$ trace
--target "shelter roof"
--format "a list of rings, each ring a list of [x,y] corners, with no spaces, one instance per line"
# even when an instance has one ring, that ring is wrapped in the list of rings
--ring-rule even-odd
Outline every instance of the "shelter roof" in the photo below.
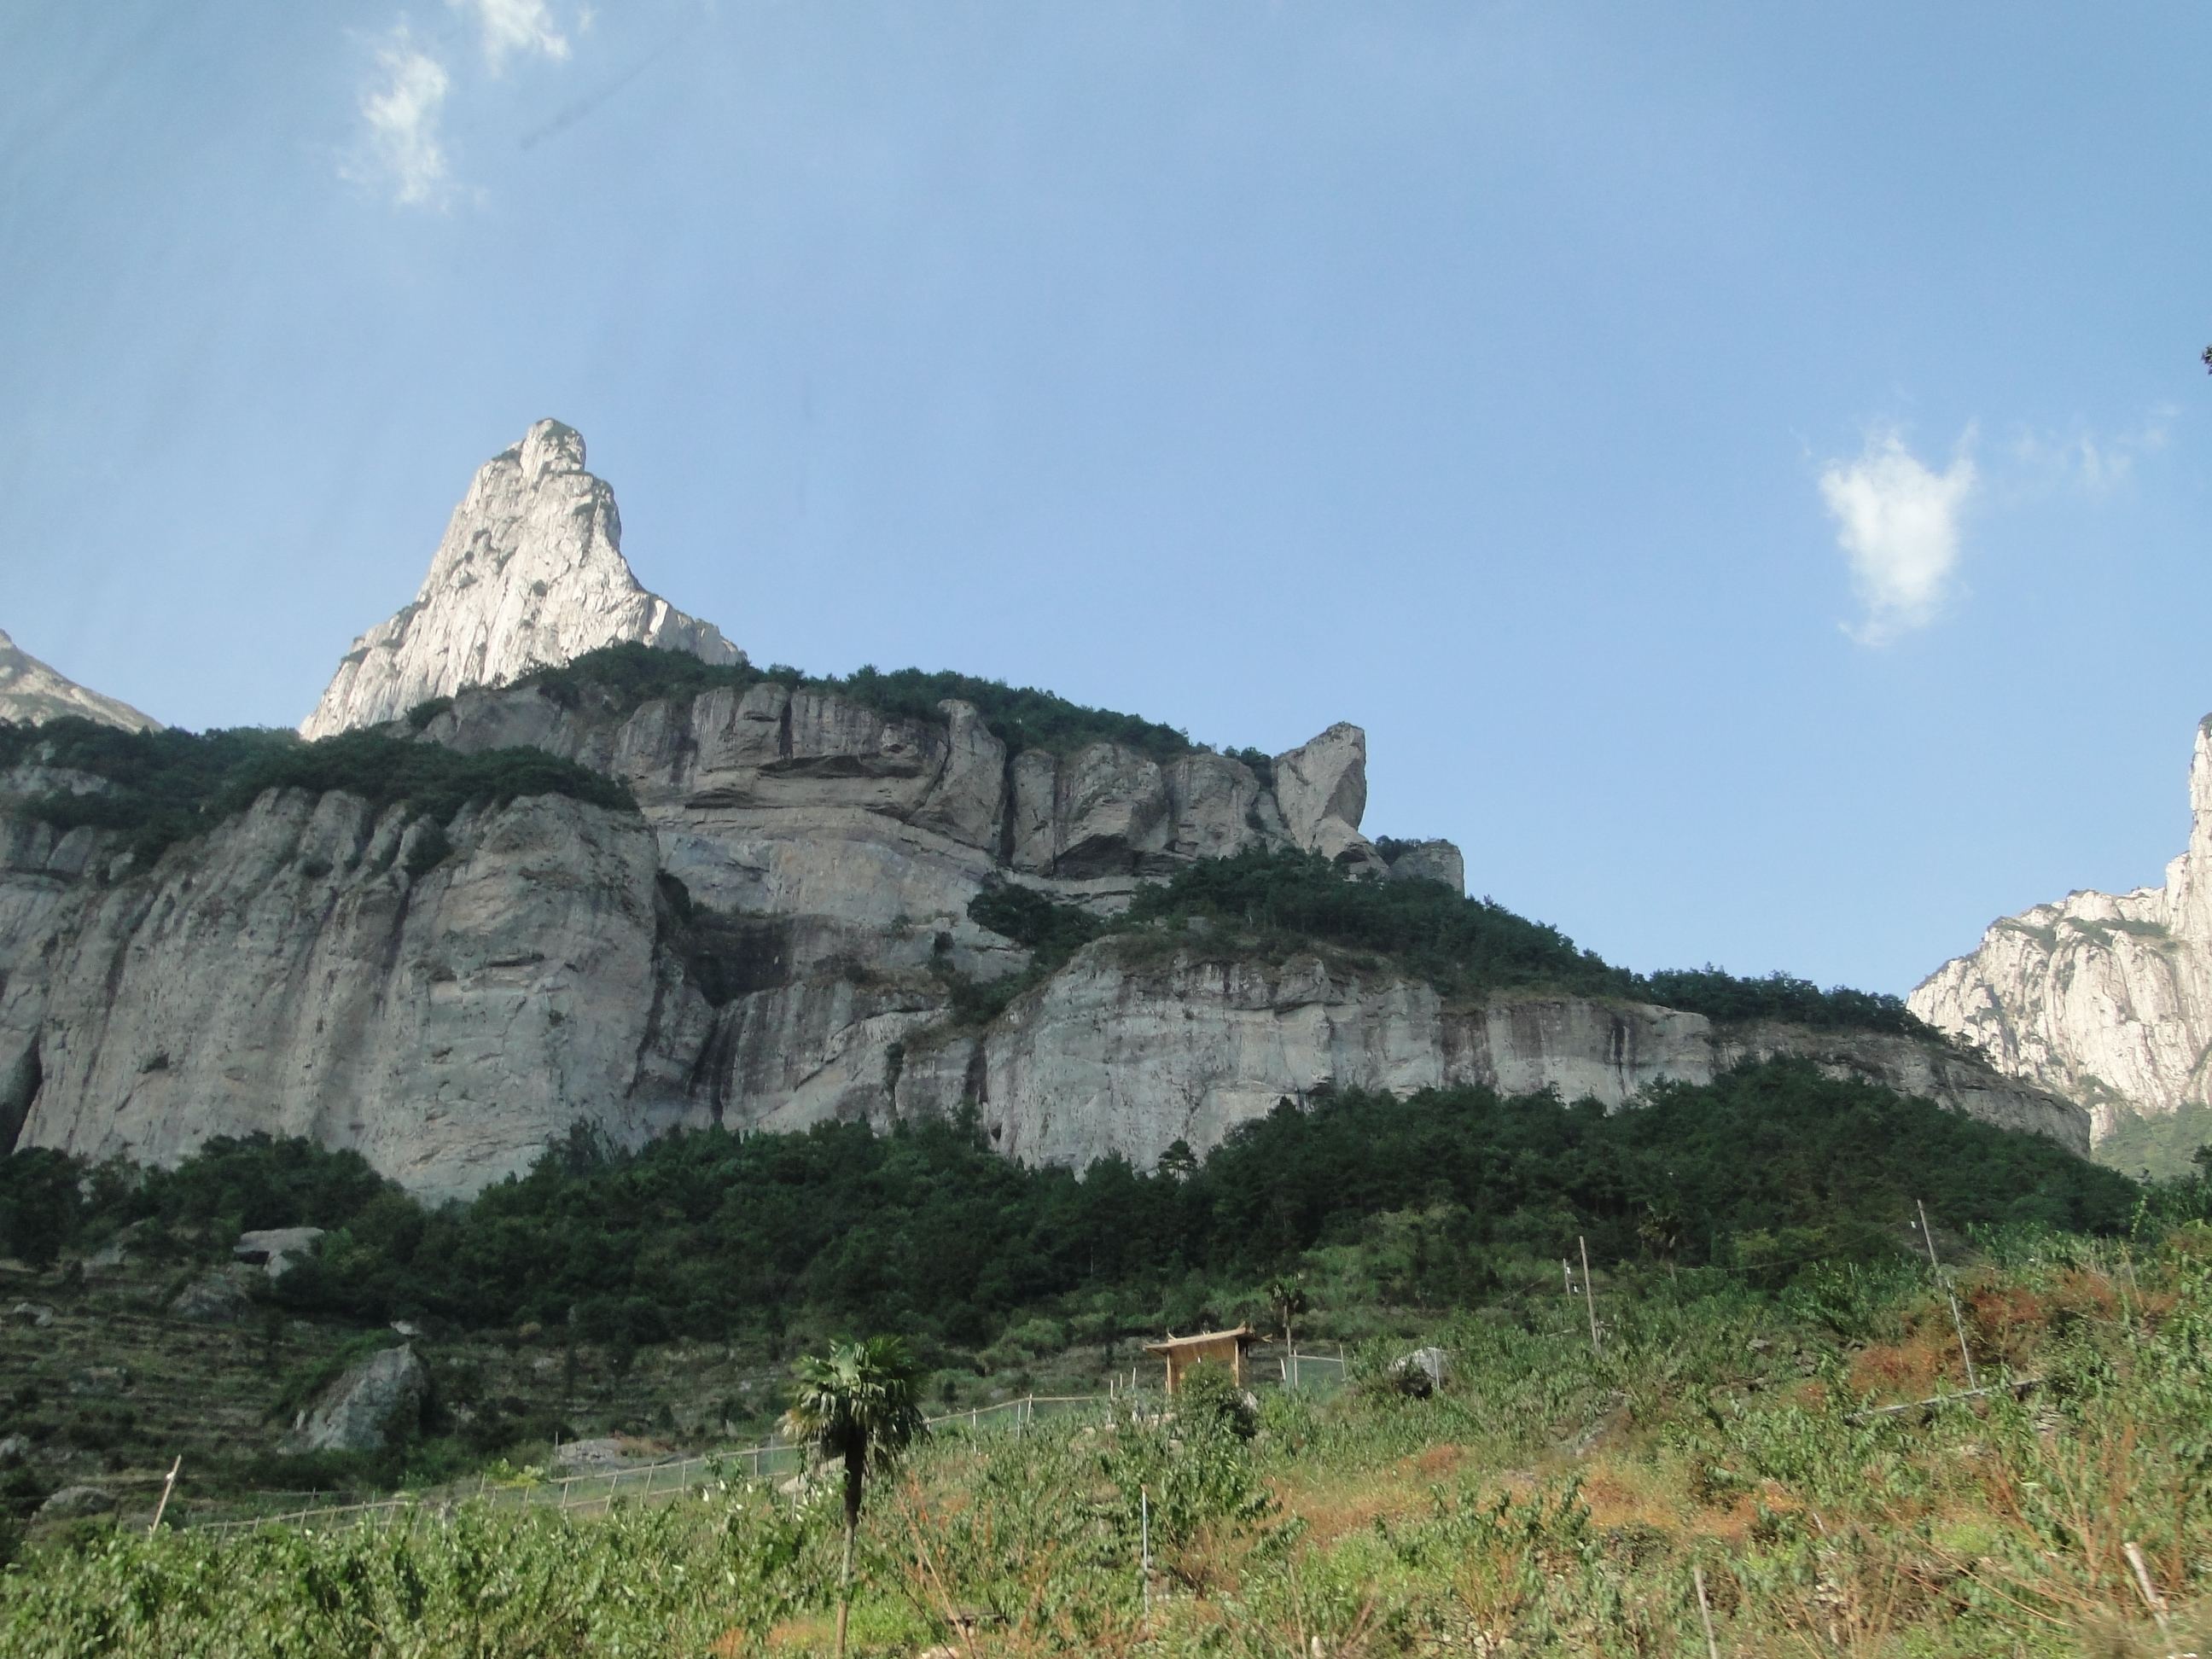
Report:
[[[1243,1344],[1258,1340],[1257,1334],[1245,1324],[1231,1329],[1196,1334],[1181,1337],[1171,1336],[1161,1341],[1146,1344],[1144,1352],[1164,1356],[1170,1352],[1194,1346],[1216,1344],[1233,1338]]]

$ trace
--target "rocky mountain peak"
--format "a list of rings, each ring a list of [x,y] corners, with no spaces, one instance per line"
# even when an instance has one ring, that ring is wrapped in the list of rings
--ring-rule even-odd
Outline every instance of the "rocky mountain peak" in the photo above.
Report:
[[[2116,894],[2081,890],[1991,923],[1975,951],[1946,963],[1911,992],[1907,1006],[1919,1018],[1978,1048],[1998,1069],[2089,1107],[2099,1138],[2111,1132],[2125,1114],[2158,1115],[2212,1098],[2212,716],[2195,733],[2189,788],[2192,822],[2188,848],[2167,866],[2164,884]]]
[[[355,641],[301,732],[311,738],[397,719],[426,699],[453,695],[467,685],[496,685],[608,645],[631,641],[687,652],[713,664],[734,663],[743,656],[714,626],[679,611],[639,584],[620,548],[620,520],[611,486],[586,470],[585,440],[573,428],[548,418],[479,469],[452,519],[413,603]]]
[[[0,720],[33,725],[72,714],[129,731],[156,730],[162,724],[131,706],[78,684],[19,648],[4,631],[0,631]]]

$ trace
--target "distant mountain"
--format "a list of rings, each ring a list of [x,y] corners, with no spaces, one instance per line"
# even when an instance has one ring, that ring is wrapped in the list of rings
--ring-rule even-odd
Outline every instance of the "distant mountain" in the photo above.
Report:
[[[543,419],[521,441],[481,467],[453,516],[414,602],[354,642],[316,708],[299,729],[310,739],[398,719],[422,702],[471,686],[504,686],[535,668],[559,665],[598,647],[629,641],[684,652],[712,665],[736,664],[744,657],[714,626],[684,613],[640,586],[620,550],[620,522],[611,488],[586,471],[581,435],[561,422]]]
[[[2000,1071],[2074,1099],[2091,1110],[2095,1137],[2100,1143],[2132,1115],[2164,1118],[2185,1105],[2212,1102],[2212,717],[2197,731],[2190,780],[2192,827],[2187,849],[2168,865],[2164,884],[2118,895],[2084,890],[1990,923],[1976,951],[1946,963],[1911,994],[1908,1006],[1923,1021],[1978,1047]]]
[[[33,725],[70,714],[131,731],[161,730],[161,723],[125,703],[81,686],[19,648],[5,632],[0,632],[0,720]]]

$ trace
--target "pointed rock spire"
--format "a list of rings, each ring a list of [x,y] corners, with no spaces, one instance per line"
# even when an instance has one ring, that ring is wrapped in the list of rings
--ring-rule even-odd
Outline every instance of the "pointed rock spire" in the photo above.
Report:
[[[415,601],[356,641],[301,732],[310,739],[398,718],[418,703],[472,685],[496,685],[608,645],[630,641],[690,653],[712,664],[735,664],[743,655],[713,625],[684,613],[641,586],[620,551],[620,520],[611,486],[586,471],[581,434],[557,421],[542,420],[521,441],[481,467],[452,519]]]

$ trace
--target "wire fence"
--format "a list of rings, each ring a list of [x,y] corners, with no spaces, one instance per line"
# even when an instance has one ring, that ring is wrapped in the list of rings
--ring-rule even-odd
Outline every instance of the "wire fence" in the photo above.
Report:
[[[350,1493],[267,1492],[248,1494],[222,1515],[198,1516],[173,1514],[176,1523],[205,1534],[234,1534],[264,1527],[391,1527],[447,1516],[462,1504],[492,1509],[549,1509],[560,1513],[605,1513],[618,1501],[671,1504],[692,1492],[732,1482],[785,1486],[809,1474],[811,1450],[805,1443],[771,1439],[757,1444],[629,1466],[495,1483],[489,1474],[444,1488],[357,1500]],[[933,1434],[1024,1431],[1035,1422],[1093,1413],[1103,1419],[1117,1408],[1144,1415],[1162,1409],[1164,1396],[1145,1386],[1134,1370],[1126,1382],[1117,1375],[1107,1393],[1027,1395],[925,1419]],[[1289,1353],[1255,1356],[1250,1379],[1254,1386],[1329,1395],[1342,1386],[1346,1363],[1342,1355]]]

